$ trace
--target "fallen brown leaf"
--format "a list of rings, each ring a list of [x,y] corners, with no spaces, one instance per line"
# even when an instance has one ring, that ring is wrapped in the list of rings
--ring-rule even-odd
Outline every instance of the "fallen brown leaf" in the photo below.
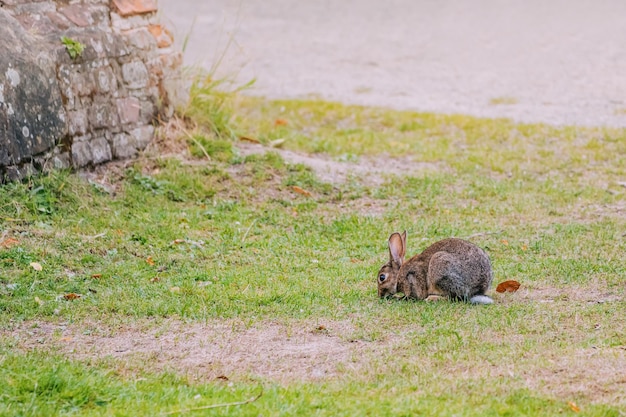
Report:
[[[73,300],[81,298],[81,295],[79,294],[73,293],[69,293],[67,294],[66,294],[62,297],[66,300]]]
[[[91,278],[98,279],[102,277],[102,274],[96,273],[98,274],[93,274],[92,273]]]
[[[277,119],[276,119],[274,124],[277,126],[284,126],[288,124],[287,120],[279,118]]]
[[[154,265],[155,263],[152,257],[153,256],[149,256],[146,258],[146,262],[150,265]]]
[[[240,136],[239,139],[240,141],[244,141],[252,143],[259,144],[260,142],[258,139],[250,137],[244,136]]]
[[[154,277],[150,279],[150,282],[153,283],[160,281],[160,278],[158,277]]]
[[[18,244],[20,242],[16,239],[11,237],[0,242],[0,247],[9,248],[13,246]]]
[[[40,263],[36,262],[32,262],[31,261],[30,266],[37,271],[42,271],[42,267]]]
[[[570,401],[569,400],[568,405],[572,411],[576,413],[580,412],[580,408],[577,406],[575,402]]]
[[[305,196],[310,197],[312,196],[311,192],[308,191],[298,186],[293,186],[292,188],[294,192],[298,193]]]
[[[496,292],[500,293],[509,292],[515,292],[519,289],[521,284],[518,282],[514,280],[506,280],[508,281],[501,282],[496,288]]]

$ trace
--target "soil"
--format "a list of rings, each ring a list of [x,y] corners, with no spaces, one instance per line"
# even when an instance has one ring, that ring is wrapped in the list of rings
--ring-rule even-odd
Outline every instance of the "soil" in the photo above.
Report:
[[[404,341],[401,335],[415,328],[402,329],[376,340],[362,340],[351,321],[324,320],[283,323],[268,321],[248,325],[238,320],[215,321],[199,324],[192,324],[173,319],[167,319],[157,322],[142,322],[115,327],[92,323],[79,325],[36,322],[23,323],[4,331],[3,338],[11,338],[16,350],[45,349],[63,353],[68,357],[92,362],[113,360],[119,372],[132,375],[140,369],[152,371],[170,370],[200,381],[263,380],[280,384],[337,379],[350,375],[359,375],[376,366],[377,352],[402,350]],[[444,369],[433,368],[432,372],[444,378],[452,375],[456,378],[486,378],[498,376],[521,378],[525,387],[559,398],[577,398],[592,402],[618,403],[626,400],[626,346],[600,347],[593,346],[574,350],[565,348],[542,353],[541,357],[529,351],[523,357],[480,367],[470,366],[466,363],[452,364]],[[605,288],[595,290],[573,287],[567,290],[523,285],[517,293],[493,294],[497,303],[543,302],[611,303],[624,301],[623,297]],[[433,366],[425,359],[419,363],[426,369]],[[508,336],[506,343],[523,343],[523,338],[516,342]],[[501,338],[499,334],[484,334],[488,338]]]
[[[415,162],[408,158],[395,158],[391,159],[384,156],[376,157],[360,157],[358,162],[352,162],[338,161],[324,155],[309,155],[288,150],[265,147],[261,145],[251,144],[241,142],[237,146],[242,156],[253,154],[262,154],[269,151],[278,152],[285,161],[292,164],[303,164],[311,168],[321,181],[333,184],[345,183],[351,176],[357,178],[367,187],[381,186],[391,175],[415,175],[428,171],[439,171],[447,169],[440,164],[433,163]]]

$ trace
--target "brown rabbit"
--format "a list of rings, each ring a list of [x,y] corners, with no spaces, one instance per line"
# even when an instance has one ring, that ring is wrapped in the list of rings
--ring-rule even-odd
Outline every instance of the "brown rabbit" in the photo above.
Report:
[[[382,266],[378,273],[378,295],[382,298],[390,297],[400,291],[408,298],[431,301],[447,298],[453,300],[467,301],[473,304],[490,304],[494,301],[484,293],[489,289],[493,276],[490,261],[487,255],[483,250],[472,243],[461,239],[453,238],[444,239],[433,244],[421,253],[404,262],[406,247],[406,230],[403,234],[393,233],[388,239],[390,258],[389,262]]]

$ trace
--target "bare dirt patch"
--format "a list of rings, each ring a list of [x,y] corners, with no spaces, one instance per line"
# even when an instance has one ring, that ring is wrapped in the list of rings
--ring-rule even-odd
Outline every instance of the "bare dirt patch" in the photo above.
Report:
[[[0,339],[7,340],[18,350],[43,349],[61,353],[67,357],[92,363],[105,360],[123,373],[139,374],[143,371],[170,371],[204,381],[260,379],[280,384],[359,377],[370,372],[380,372],[397,358],[417,364],[421,370],[438,378],[470,379],[491,378],[511,379],[512,387],[521,386],[556,398],[584,400],[588,402],[619,404],[626,403],[626,346],[587,346],[589,328],[580,328],[575,317],[549,328],[542,334],[497,330],[484,332],[484,339],[501,341],[516,356],[504,359],[501,354],[494,352],[494,360],[477,367],[471,358],[455,360],[445,364],[418,353],[406,352],[412,345],[406,337],[417,330],[415,325],[394,329],[383,336],[372,340],[358,336],[362,331],[353,321],[317,320],[280,322],[266,321],[248,324],[235,320],[221,320],[200,324],[171,319],[157,322],[145,321],[119,326],[92,323],[72,324],[55,324],[43,322],[23,323],[0,332]],[[624,301],[624,293],[592,283],[586,288],[578,286],[556,288],[523,284],[519,291],[511,294],[493,294],[497,304],[534,303],[552,310],[576,311],[576,306],[589,303],[619,303]],[[530,352],[524,347],[526,337],[539,338],[546,347]],[[570,344],[550,347],[552,338],[560,339],[565,333]],[[608,324],[599,322],[595,331],[608,330]],[[620,332],[621,326],[612,326],[613,331]]]
[[[591,402],[604,402],[612,404],[618,404],[626,402],[626,346],[600,348],[596,347],[573,350],[569,354],[551,357],[547,359],[547,366],[536,366],[529,369],[518,368],[520,373],[524,378],[529,388],[551,393],[558,398],[583,398]]]
[[[97,325],[89,326],[89,335],[85,334],[85,326],[67,325],[56,325],[45,323],[34,324],[11,331],[19,347],[26,349],[48,348],[62,352],[68,356],[84,360],[110,358],[127,363],[131,368],[139,362],[153,370],[171,370],[192,375],[204,380],[258,377],[281,383],[329,378],[365,366],[369,354],[381,348],[377,343],[343,338],[355,329],[347,322],[334,322],[326,324],[302,323],[288,325],[270,322],[260,323],[247,327],[237,323],[186,324],[175,320],[170,320],[156,326],[142,330],[133,326],[112,330]]]
[[[378,186],[382,184],[392,175],[417,175],[425,172],[446,170],[447,168],[439,164],[433,163],[415,162],[408,158],[388,158],[384,156],[375,158],[362,156],[358,162],[338,161],[324,155],[310,155],[277,148],[270,148],[255,144],[245,143],[238,143],[237,147],[242,155],[261,154],[271,151],[277,152],[286,161],[292,164],[302,164],[311,167],[321,181],[333,184],[344,183],[351,178],[357,178],[364,186]]]
[[[596,204],[583,206],[579,205],[573,207],[571,215],[569,217],[579,222],[583,222],[590,223],[607,218],[626,219],[626,200],[620,201],[613,204]]]

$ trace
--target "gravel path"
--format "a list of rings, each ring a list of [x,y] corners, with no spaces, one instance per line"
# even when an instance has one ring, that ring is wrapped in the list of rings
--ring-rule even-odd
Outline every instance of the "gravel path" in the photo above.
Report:
[[[558,124],[599,125],[626,127],[626,2],[622,0],[504,0],[447,1],[425,0],[316,0],[306,1],[284,0],[159,0],[163,19],[173,27],[179,43],[189,34],[185,57],[186,65],[199,64],[207,68],[219,61],[218,74],[234,76],[240,84],[256,77],[255,87],[246,93],[274,98],[315,97],[342,102],[447,113],[461,113],[491,117],[508,117],[521,121]]]

